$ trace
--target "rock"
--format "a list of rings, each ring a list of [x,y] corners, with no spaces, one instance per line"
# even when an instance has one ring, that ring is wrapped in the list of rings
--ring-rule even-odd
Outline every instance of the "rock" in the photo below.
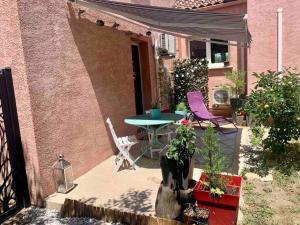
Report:
[[[260,179],[260,176],[257,174],[250,172],[248,173],[246,173],[245,177],[246,176],[248,180]]]
[[[237,225],[243,225],[243,214],[241,210],[238,211]]]
[[[261,178],[260,180],[264,182],[272,182],[273,181],[273,177],[272,174],[268,174],[267,176]]]
[[[242,208],[246,205],[245,204],[243,196],[241,194],[239,202],[239,207]]]

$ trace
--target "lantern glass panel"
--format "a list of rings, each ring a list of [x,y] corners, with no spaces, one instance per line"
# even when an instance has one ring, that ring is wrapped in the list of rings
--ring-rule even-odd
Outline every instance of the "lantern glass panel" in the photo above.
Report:
[[[63,157],[62,153],[59,157],[58,161],[53,165],[53,176],[55,184],[56,190],[57,192],[61,193],[65,193],[72,189],[74,187],[73,178],[73,173],[71,164],[63,158]]]

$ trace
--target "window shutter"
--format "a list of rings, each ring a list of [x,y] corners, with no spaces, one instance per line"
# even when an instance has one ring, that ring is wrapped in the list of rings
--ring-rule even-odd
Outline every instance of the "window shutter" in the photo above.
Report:
[[[159,47],[165,49],[166,49],[166,34],[161,34],[160,36],[160,40]]]
[[[176,53],[176,37],[171,35],[168,35],[168,49],[169,53],[174,54]]]

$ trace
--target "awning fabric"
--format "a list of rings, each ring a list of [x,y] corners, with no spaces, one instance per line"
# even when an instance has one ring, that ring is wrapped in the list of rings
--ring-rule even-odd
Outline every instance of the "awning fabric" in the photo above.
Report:
[[[76,0],[77,3],[97,9],[111,13],[120,15],[127,18],[138,22],[159,30],[180,34],[184,34],[195,40],[203,38],[217,39],[240,42],[249,44],[251,40],[251,37],[248,31],[247,24],[247,20],[245,19],[245,15],[239,14],[233,14],[217,13],[180,9],[150,6],[125,3],[103,0]]]

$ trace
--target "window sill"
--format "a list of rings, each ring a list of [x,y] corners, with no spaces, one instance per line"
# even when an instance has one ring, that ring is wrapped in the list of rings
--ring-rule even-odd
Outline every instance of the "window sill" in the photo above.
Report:
[[[233,69],[233,66],[223,66],[225,65],[220,66],[216,66],[208,65],[208,69],[211,70],[222,70],[226,69],[224,70],[229,69]]]

